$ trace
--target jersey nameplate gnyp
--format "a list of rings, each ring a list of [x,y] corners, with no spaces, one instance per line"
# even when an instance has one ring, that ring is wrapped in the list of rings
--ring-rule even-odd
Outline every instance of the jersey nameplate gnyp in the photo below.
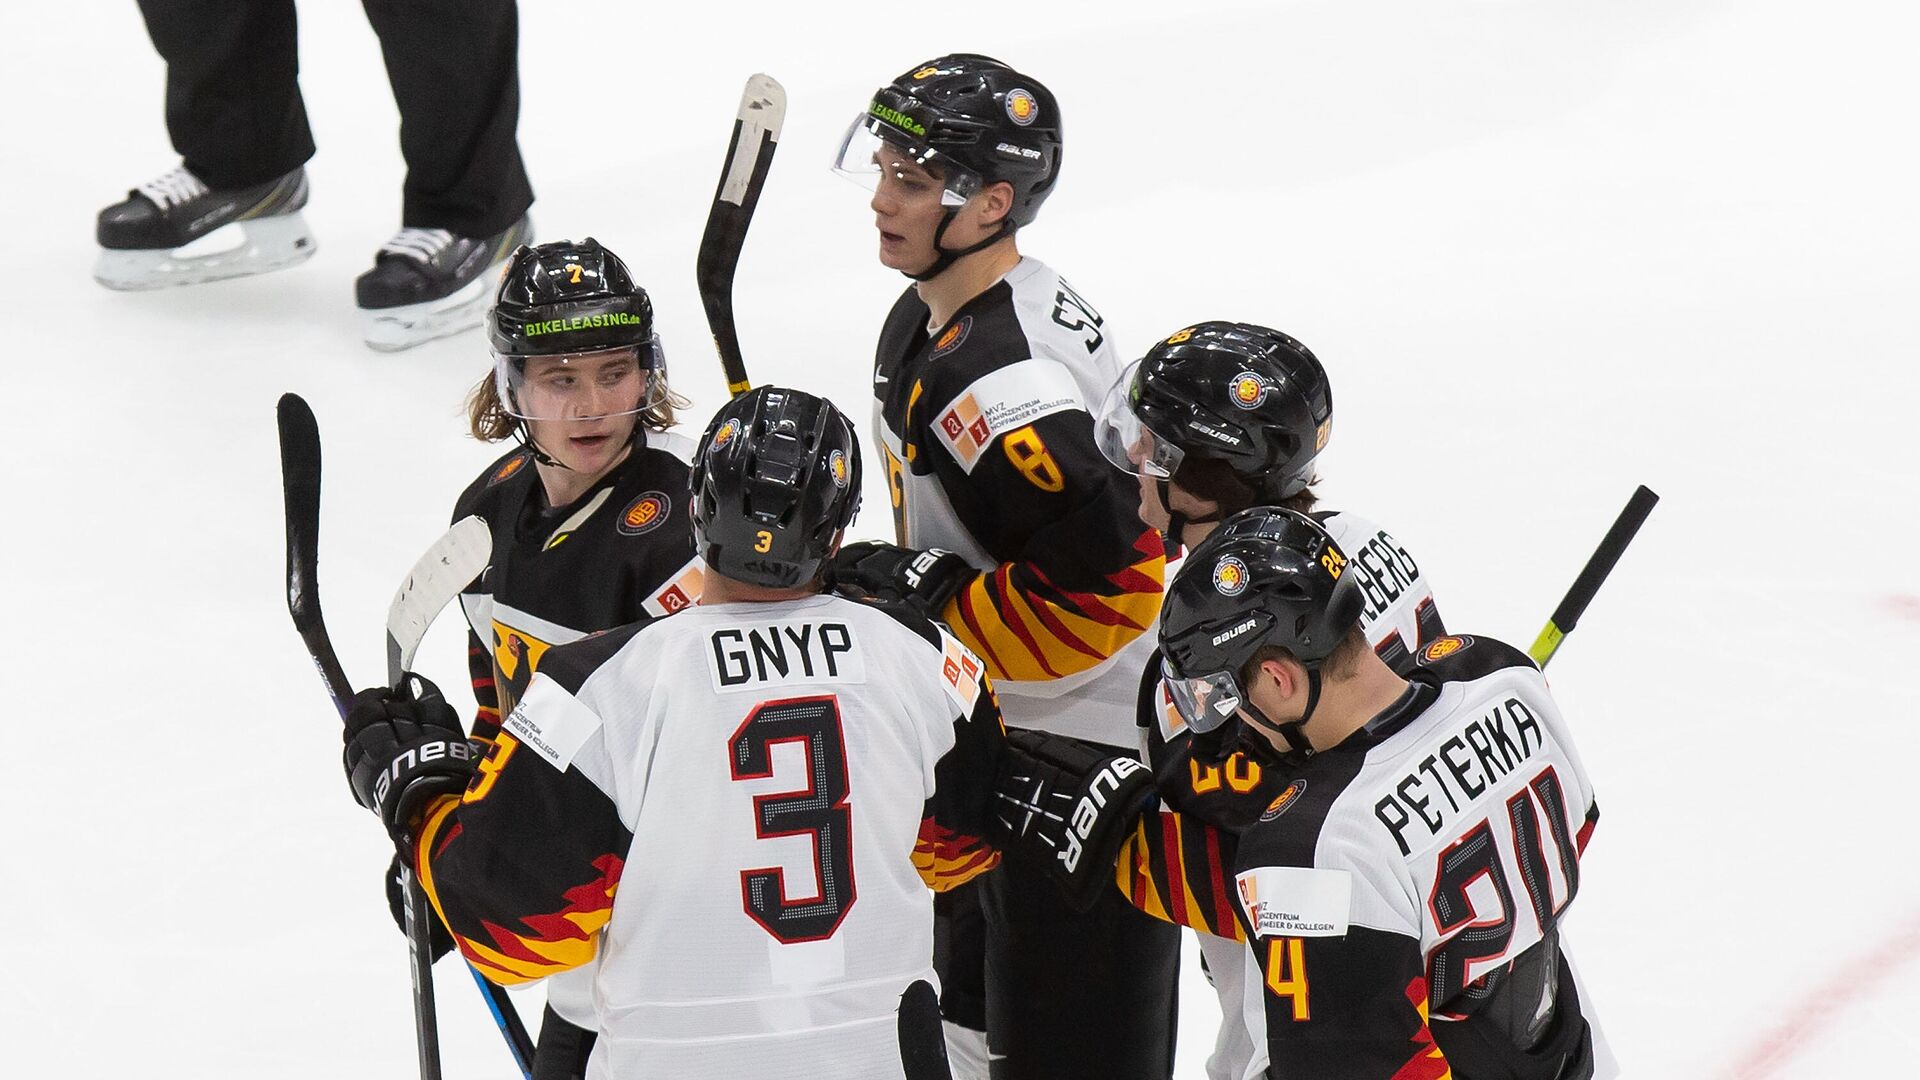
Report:
[[[724,693],[763,688],[770,684],[865,683],[864,656],[848,625],[842,622],[795,619],[769,623],[723,627],[709,632],[707,655],[714,692]]]

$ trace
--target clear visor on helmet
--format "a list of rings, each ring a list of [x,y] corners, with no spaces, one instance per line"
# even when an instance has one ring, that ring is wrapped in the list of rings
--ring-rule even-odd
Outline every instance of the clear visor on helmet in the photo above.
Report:
[[[944,159],[936,149],[911,147],[882,136],[894,134],[871,115],[863,114],[854,119],[843,138],[833,164],[834,171],[869,190],[887,187],[906,195],[939,190],[942,206],[959,207],[982,188],[980,177]]]
[[[1175,673],[1170,662],[1163,661],[1163,676],[1176,709],[1193,732],[1203,734],[1214,730],[1231,719],[1243,702],[1244,697],[1235,674],[1225,671],[1185,679]]]
[[[537,356],[512,356],[494,353],[496,388],[505,411],[515,419],[537,421],[573,421],[640,414],[667,399],[664,357],[657,334],[646,346],[624,346],[578,353]]]
[[[1177,471],[1184,457],[1183,449],[1158,435],[1140,420],[1132,405],[1130,392],[1142,361],[1136,360],[1128,366],[1106,396],[1096,418],[1096,442],[1105,457],[1118,468],[1130,474],[1169,480]]]

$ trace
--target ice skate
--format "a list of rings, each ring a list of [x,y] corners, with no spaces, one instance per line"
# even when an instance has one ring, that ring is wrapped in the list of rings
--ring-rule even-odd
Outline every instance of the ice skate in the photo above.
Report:
[[[93,276],[104,286],[119,290],[138,290],[199,283],[266,272],[296,265],[312,256],[317,248],[300,212],[309,193],[302,167],[262,184],[238,190],[215,191],[182,166],[129,192],[128,198],[99,212],[96,237],[101,249]]]
[[[403,228],[378,251],[373,268],[356,280],[356,299],[361,311],[364,338],[369,347],[382,351],[398,351],[479,325],[497,280],[497,270],[514,248],[531,240],[531,220],[525,216],[500,233],[480,238],[461,237],[441,229]]]

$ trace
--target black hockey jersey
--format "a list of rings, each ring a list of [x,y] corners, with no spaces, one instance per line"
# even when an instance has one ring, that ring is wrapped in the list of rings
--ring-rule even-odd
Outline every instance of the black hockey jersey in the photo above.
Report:
[[[644,442],[588,492],[567,506],[549,507],[530,451],[516,449],[493,463],[458,499],[453,518],[479,514],[492,530],[494,546],[490,567],[460,595],[469,627],[469,667],[478,710],[472,732],[476,739],[491,740],[502,716],[524,692],[545,650],[610,628],[671,613],[692,604],[700,594],[703,566],[693,554],[689,493],[691,442],[675,433],[643,432]]]
[[[982,664],[948,634],[912,610],[821,595],[786,602],[699,604],[672,618],[620,629],[550,651],[465,794],[435,803],[416,850],[421,880],[466,957],[495,982],[513,983],[588,964],[600,952],[592,994],[601,1028],[593,1075],[900,1078],[895,1012],[908,984],[932,977],[932,894],[996,866],[999,856],[984,840],[1004,732]]]
[[[1240,838],[1169,811],[1144,817],[1122,853],[1117,880],[1142,907],[1212,933],[1230,918],[1252,944],[1264,981],[1269,1047],[1274,1075],[1377,1079],[1442,1077],[1571,1080],[1592,1074],[1593,1045],[1584,1007],[1558,942],[1557,925],[1579,887],[1580,859],[1598,815],[1588,776],[1543,678],[1526,655],[1493,639],[1455,635],[1428,644],[1401,700],[1348,739],[1288,772],[1280,792]]]
[[[990,666],[1011,724],[1126,746],[1134,676],[1151,645],[1143,636],[1158,614],[1166,555],[1160,536],[1139,521],[1137,488],[1097,450],[1087,402],[1098,401],[1120,374],[1100,316],[1052,270],[1030,257],[957,311],[944,326],[929,329],[929,310],[910,287],[895,305],[880,336],[874,373],[877,437],[885,456],[898,542],[911,548],[939,547],[959,554],[981,571],[942,612],[943,622]]]

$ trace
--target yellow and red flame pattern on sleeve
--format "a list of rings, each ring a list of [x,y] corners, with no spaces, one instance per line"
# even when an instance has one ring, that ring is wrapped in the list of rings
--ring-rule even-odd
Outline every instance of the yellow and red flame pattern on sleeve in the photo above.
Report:
[[[554,829],[500,828],[500,822],[530,808],[527,800],[515,798],[514,772],[523,780],[531,770],[507,770],[504,784],[479,798],[477,783],[464,798],[446,795],[433,802],[413,850],[420,884],[465,958],[488,980],[504,985],[524,983],[586,964],[593,959],[600,930],[608,923],[624,866],[625,847],[595,838],[603,830],[563,828],[586,807],[553,799],[546,804],[559,812]]]
[[[1417,978],[1410,981],[1405,989],[1407,998],[1417,1010],[1421,1024],[1411,1040],[1415,1045],[1412,1055],[1393,1075],[1391,1080],[1450,1080],[1452,1074],[1444,1055],[1433,1041],[1429,1027],[1428,984],[1426,978]]]
[[[1043,681],[1075,674],[1101,664],[1147,630],[1160,610],[1165,574],[1165,547],[1158,534],[1147,529],[1133,543],[1134,562],[1106,578],[1113,592],[1072,591],[1058,587],[1040,565],[1031,561],[1007,562],[976,577],[951,600],[941,616],[957,637],[984,660],[995,679]]]
[[[930,816],[923,819],[912,857],[913,864],[928,888],[936,892],[944,892],[963,884],[999,865],[1001,854],[979,837],[964,835],[944,826]]]
[[[1235,914],[1236,895],[1233,875],[1234,835],[1184,814],[1162,811],[1143,815],[1122,845],[1116,865],[1116,884],[1135,907],[1155,917],[1209,934],[1244,941],[1245,931]]]

